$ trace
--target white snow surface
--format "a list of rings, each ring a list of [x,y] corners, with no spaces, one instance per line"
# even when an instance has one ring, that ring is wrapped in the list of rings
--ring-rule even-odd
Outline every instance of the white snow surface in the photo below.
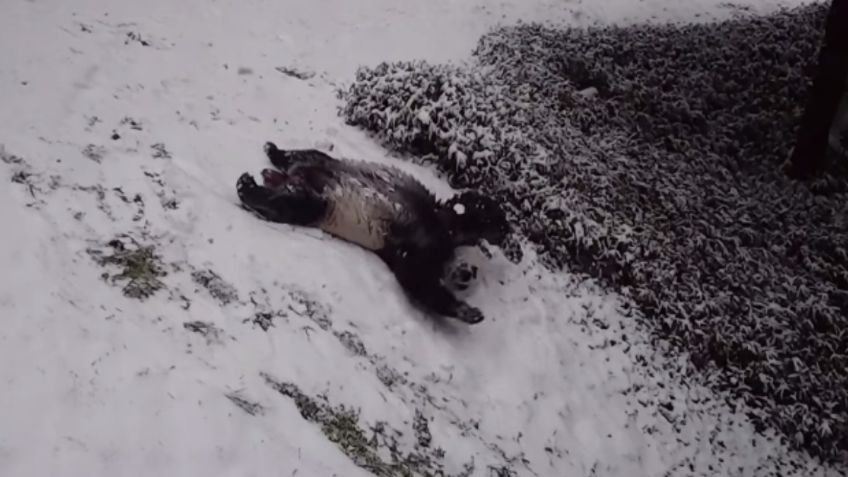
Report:
[[[332,147],[332,154],[392,163],[415,174],[444,197],[453,192],[433,172],[396,159],[336,115],[335,86],[351,81],[356,66],[391,60],[463,61],[480,35],[499,22],[552,20],[582,24],[589,22],[719,17],[734,14],[719,1],[629,0],[582,2],[539,0],[402,2],[397,0],[5,0],[0,20],[0,168],[7,182],[0,205],[3,226],[0,291],[0,476],[368,476],[313,424],[303,419],[292,401],[267,385],[260,373],[295,384],[305,393],[356,409],[365,428],[381,420],[404,433],[399,442],[406,452],[413,449],[412,421],[416,410],[428,418],[433,447],[443,447],[445,471],[454,474],[473,460],[473,475],[570,476],[760,475],[780,456],[791,455],[785,447],[755,434],[743,417],[718,404],[704,405],[712,395],[694,383],[680,385],[655,357],[642,367],[635,356],[651,354],[634,322],[623,315],[621,299],[574,275],[546,273],[531,256],[516,266],[497,255],[489,262],[478,259],[484,276],[468,298],[488,316],[480,325],[437,324],[409,305],[392,275],[373,254],[313,231],[263,222],[238,207],[234,184],[239,174],[264,168],[263,141],[272,139],[281,147]],[[86,253],[122,233],[154,246],[166,265],[165,288],[144,301],[127,297],[100,276],[105,270]],[[217,299],[190,278],[194,270],[212,270],[237,292],[232,301]],[[266,332],[248,320],[258,312],[284,311]],[[310,320],[296,296],[319,302],[326,319]],[[206,337],[183,328],[196,320],[214,325],[219,335]],[[339,337],[356,335],[367,352],[356,354]],[[228,395],[256,403],[262,412],[246,413]],[[811,464],[793,475],[839,475]],[[749,0],[738,3],[764,12],[778,3]],[[315,74],[303,80],[279,72],[278,66]],[[394,384],[384,384],[385,374],[404,377]]]

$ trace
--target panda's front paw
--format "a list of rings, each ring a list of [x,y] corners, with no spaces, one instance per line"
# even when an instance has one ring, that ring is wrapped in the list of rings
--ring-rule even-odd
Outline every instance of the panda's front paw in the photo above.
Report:
[[[482,322],[485,318],[482,312],[477,308],[462,302],[456,309],[453,317],[463,322],[470,324],[476,324]]]

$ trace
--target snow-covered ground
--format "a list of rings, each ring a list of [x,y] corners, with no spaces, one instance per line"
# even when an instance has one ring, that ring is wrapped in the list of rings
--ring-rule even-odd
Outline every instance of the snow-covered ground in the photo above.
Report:
[[[652,353],[616,298],[571,275],[552,275],[535,265],[530,253],[516,266],[501,257],[482,263],[484,278],[468,299],[488,316],[475,327],[433,323],[407,303],[390,272],[371,254],[313,231],[263,223],[237,206],[234,185],[239,173],[263,168],[262,142],[273,139],[280,146],[332,148],[333,154],[391,162],[416,174],[443,196],[452,192],[430,171],[393,159],[364,134],[345,125],[337,115],[335,88],[351,80],[357,65],[404,59],[462,62],[484,31],[500,22],[553,20],[571,22],[709,18],[738,12],[716,0],[691,4],[669,0],[598,2],[531,1],[261,0],[36,1],[6,0],[0,18],[0,167],[7,181],[0,207],[3,224],[0,289],[0,474],[7,476],[261,475],[352,476],[404,474],[390,466],[392,454],[431,459],[409,468],[452,475],[621,476],[702,475],[760,475],[791,453],[754,432],[743,417],[709,400],[710,394],[694,384],[683,386]],[[165,274],[154,296],[141,300],[123,295],[119,267],[101,262],[116,251],[116,237],[132,252],[133,240],[152,247]],[[380,421],[375,450],[350,449]],[[360,411],[358,425],[342,429],[342,406]],[[784,475],[839,475],[810,467],[784,470]],[[750,0],[736,3],[763,12],[778,3]],[[129,271],[144,274],[145,261]],[[357,466],[349,455],[364,455]]]

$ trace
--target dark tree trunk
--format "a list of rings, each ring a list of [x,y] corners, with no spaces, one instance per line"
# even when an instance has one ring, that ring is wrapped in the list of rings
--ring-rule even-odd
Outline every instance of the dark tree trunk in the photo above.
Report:
[[[817,68],[804,112],[802,116],[795,146],[787,165],[787,175],[796,178],[804,178],[813,175],[825,165],[828,146],[829,133],[840,101],[845,90],[848,73],[848,0],[833,0],[826,20],[824,40],[819,52]]]

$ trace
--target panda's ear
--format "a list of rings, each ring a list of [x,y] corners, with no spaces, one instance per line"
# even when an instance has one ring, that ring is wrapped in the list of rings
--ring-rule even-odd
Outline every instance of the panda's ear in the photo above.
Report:
[[[445,201],[439,201],[436,210],[436,216],[443,230],[448,233],[451,237],[455,237],[459,233],[461,225],[460,220],[462,216],[457,214],[455,207],[460,206],[461,205],[452,198]]]
[[[446,204],[451,208],[458,204],[463,206],[467,208],[469,203],[473,202],[473,193],[466,191],[453,196],[447,200]]]
[[[439,218],[444,222],[446,226],[451,227],[454,221],[455,221],[456,215],[454,208],[457,204],[453,199],[449,199],[445,201],[438,201],[436,208],[436,213]]]

